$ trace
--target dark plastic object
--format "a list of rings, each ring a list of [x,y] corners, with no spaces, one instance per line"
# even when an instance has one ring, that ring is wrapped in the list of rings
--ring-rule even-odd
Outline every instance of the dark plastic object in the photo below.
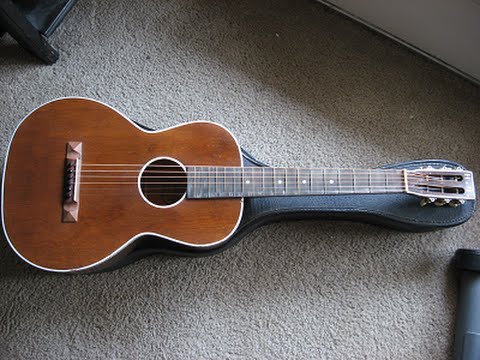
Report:
[[[58,52],[48,44],[45,38],[50,36],[58,26],[77,0],[40,0],[36,1],[32,0],[0,0],[0,22],[1,26],[0,33],[5,30],[14,38],[27,50],[47,64],[54,64],[58,58]]]
[[[59,25],[65,16],[75,3],[78,0],[43,0],[39,1],[31,0],[15,0],[14,2],[34,27],[46,37],[50,37]]]
[[[480,360],[480,250],[464,249],[460,249],[455,252],[454,263],[456,267],[460,272],[459,287],[459,293],[458,297],[454,347],[454,360]]]

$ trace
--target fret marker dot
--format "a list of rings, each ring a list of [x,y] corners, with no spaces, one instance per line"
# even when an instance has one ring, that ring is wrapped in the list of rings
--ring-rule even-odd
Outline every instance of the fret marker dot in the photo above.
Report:
[[[282,180],[278,180],[278,184],[282,184]]]
[[[334,183],[334,180],[329,180],[329,183],[332,184]]]
[[[250,181],[248,180],[246,180],[246,184],[250,184]]]
[[[306,180],[302,180],[302,184],[306,184]]]

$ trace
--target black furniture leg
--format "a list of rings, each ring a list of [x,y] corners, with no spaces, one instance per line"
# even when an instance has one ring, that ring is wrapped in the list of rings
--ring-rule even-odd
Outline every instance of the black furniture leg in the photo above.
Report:
[[[26,19],[25,17],[11,0],[0,0],[0,21],[3,25],[2,28],[8,31],[12,37],[16,39],[19,44],[46,63],[47,64],[52,64],[56,62],[59,56],[58,52],[52,47],[48,43],[40,33]]]

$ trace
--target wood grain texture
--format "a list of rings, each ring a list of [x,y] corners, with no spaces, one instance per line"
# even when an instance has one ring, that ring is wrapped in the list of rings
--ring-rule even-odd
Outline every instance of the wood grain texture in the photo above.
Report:
[[[147,232],[160,234],[192,245],[209,245],[224,239],[235,229],[242,212],[242,199],[196,200],[184,200],[172,208],[156,208],[146,203],[139,194],[137,184],[123,185],[114,191],[98,191],[80,187],[80,207],[78,223],[61,223],[63,177],[66,142],[79,140],[83,145],[83,163],[143,164],[157,157],[164,156],[174,158],[186,165],[240,166],[242,161],[239,147],[230,133],[220,126],[208,122],[190,123],[156,133],[143,132],[113,109],[92,100],[74,98],[57,100],[41,107],[29,115],[18,128],[13,138],[7,160],[4,187],[4,223],[7,234],[14,248],[25,258],[36,265],[50,269],[65,270],[88,266],[107,257],[138,234]]]

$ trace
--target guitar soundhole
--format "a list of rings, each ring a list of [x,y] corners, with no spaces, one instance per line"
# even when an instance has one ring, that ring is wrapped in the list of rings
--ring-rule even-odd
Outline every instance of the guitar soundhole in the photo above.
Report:
[[[187,175],[184,168],[177,162],[172,159],[162,158],[153,161],[146,166],[143,171],[140,178],[140,189],[146,200],[155,206],[164,207],[171,206],[182,200],[186,193],[187,187]]]

